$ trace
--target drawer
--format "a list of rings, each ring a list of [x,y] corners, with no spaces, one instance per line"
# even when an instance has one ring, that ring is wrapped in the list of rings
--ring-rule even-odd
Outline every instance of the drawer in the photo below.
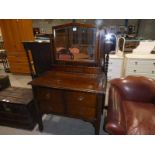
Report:
[[[141,68],[143,67],[139,68],[129,68],[127,69],[127,73],[134,74],[144,73],[145,74],[151,74],[155,75],[155,68],[153,69],[149,68],[145,69],[147,68]]]
[[[29,67],[27,63],[9,63],[10,65],[10,69],[12,73],[30,73]]]
[[[40,100],[39,102],[38,100],[39,107],[42,113],[51,113],[60,114],[64,114],[64,105],[62,104],[51,104],[51,102]]]
[[[150,68],[155,67],[155,60],[140,60],[132,59],[131,61],[129,58],[127,62],[128,66],[134,66],[147,67],[152,67]]]
[[[92,108],[96,107],[96,100],[97,102],[96,98],[96,94],[89,93],[79,92],[65,92],[65,96],[66,102],[68,106],[72,105],[76,105],[82,107],[88,107]]]
[[[121,66],[122,64],[122,60],[116,60],[110,59],[109,62],[109,66],[113,65],[114,66]]]
[[[63,102],[62,91],[60,90],[55,89],[41,88],[42,87],[38,88],[36,96],[35,96],[39,104],[39,106],[42,112],[48,112],[46,113],[50,112],[59,113],[64,113],[64,107]]]
[[[121,74],[117,73],[113,74],[115,73],[108,73],[108,76],[111,77],[121,77]]]
[[[71,116],[72,117],[81,118],[89,120],[94,120],[96,117],[96,109],[94,108],[84,107],[76,105],[72,105],[74,104],[67,106],[67,115]]]
[[[114,68],[116,69],[112,68],[108,68],[108,75],[110,73],[111,74],[115,73],[113,74],[119,74],[120,75],[122,71],[122,68]]]
[[[50,104],[62,104],[63,100],[62,99],[62,91],[61,90],[46,88],[40,87],[39,89],[38,87],[37,95],[37,99],[40,100],[48,101]]]
[[[7,52],[7,56],[14,56],[19,57],[20,56],[21,57],[25,56],[23,57],[26,57],[26,53],[25,50],[14,50],[16,51],[11,51]]]
[[[21,56],[8,56],[8,61],[11,63],[28,63],[28,61],[27,57]],[[20,57],[20,58],[19,59],[19,57]]]
[[[142,76],[149,77],[150,78],[155,77],[155,75],[151,74],[141,73],[134,73],[128,72],[127,71],[126,76],[131,75],[138,76]]]
[[[111,80],[115,78],[120,78],[122,76],[118,75],[108,75],[107,79],[108,77],[108,80]]]

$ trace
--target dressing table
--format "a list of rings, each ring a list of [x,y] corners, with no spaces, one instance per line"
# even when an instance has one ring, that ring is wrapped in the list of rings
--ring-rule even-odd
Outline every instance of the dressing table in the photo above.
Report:
[[[51,51],[53,60],[50,62],[53,62],[50,69],[29,83],[32,85],[32,86],[36,108],[37,108],[39,129],[43,131],[42,114],[52,114],[65,116],[84,120],[92,123],[95,129],[95,134],[99,134],[100,126],[100,122],[103,108],[106,84],[105,76],[103,72],[102,68],[100,64],[100,54],[99,41],[96,35],[96,28],[92,25],[88,24],[70,23],[65,25],[53,26],[53,33],[54,37],[51,41]]]

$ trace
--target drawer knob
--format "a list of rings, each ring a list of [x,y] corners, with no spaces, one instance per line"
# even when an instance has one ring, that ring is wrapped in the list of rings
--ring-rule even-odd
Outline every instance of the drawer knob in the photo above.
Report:
[[[155,71],[152,71],[152,75],[153,73],[154,75]]]
[[[136,70],[133,71],[136,72]]]
[[[155,63],[152,64],[155,66]]]
[[[85,98],[82,96],[81,96],[77,98],[79,99],[77,100],[81,101]]]
[[[50,97],[50,93],[47,93],[45,97],[47,98],[45,99],[49,99]]]
[[[135,62],[135,65],[139,64],[137,63],[139,62]]]

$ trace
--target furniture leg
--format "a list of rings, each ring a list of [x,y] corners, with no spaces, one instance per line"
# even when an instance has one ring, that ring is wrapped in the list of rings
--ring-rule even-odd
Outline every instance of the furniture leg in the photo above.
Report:
[[[41,131],[42,133],[43,129],[43,124],[41,119],[38,123],[39,125],[39,131]]]
[[[37,112],[37,120],[39,127],[39,131],[43,131],[43,127],[42,116],[40,113],[38,108],[36,106]]]
[[[97,97],[97,101],[98,105],[97,106],[97,110],[96,108],[97,112],[96,111],[97,115],[97,118],[95,122],[94,121],[95,130],[95,134],[98,135],[99,135],[100,131],[100,124],[102,112],[103,105],[104,105],[102,101],[104,100],[101,100],[105,97],[101,95],[98,95]]]
[[[97,120],[95,123],[95,135],[99,135],[100,133],[100,120]]]

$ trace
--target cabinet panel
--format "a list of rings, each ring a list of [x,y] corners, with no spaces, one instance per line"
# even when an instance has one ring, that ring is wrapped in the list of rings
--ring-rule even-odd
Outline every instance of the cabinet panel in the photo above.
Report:
[[[96,119],[96,109],[95,108],[81,107],[78,105],[72,105],[68,106],[67,112],[69,116],[80,118],[83,117],[81,118],[93,120]]]
[[[18,63],[13,62],[15,63],[10,63],[10,69],[12,73],[16,73],[20,74],[18,73],[25,74],[26,73],[27,75],[30,71],[29,72],[29,67],[27,63],[22,63],[16,62]]]
[[[66,103],[68,106],[73,105],[83,107],[88,107],[92,108],[91,107],[93,108],[97,106],[96,97],[96,95],[95,94],[79,92],[65,92]]]
[[[10,19],[6,20],[1,20],[1,25],[2,33],[4,41],[4,46],[7,52],[8,60],[10,65],[10,69],[12,73],[28,73],[30,72],[26,55],[24,48],[22,44],[23,41],[30,41],[34,40],[32,26],[32,20],[18,19],[20,20],[14,19],[12,20]]]
[[[15,51],[16,51],[15,43],[14,40],[14,36],[12,32],[12,25],[11,20],[1,20],[1,29],[4,42],[4,46],[6,50],[10,52]]]
[[[37,96],[36,97],[39,104],[39,106],[42,111],[46,111],[47,113],[54,112],[54,113],[63,114],[64,112],[64,108],[62,95],[62,91],[60,90],[51,89],[43,88],[38,88]]]
[[[155,59],[154,55],[150,55],[152,54],[148,55],[126,55],[125,62],[125,76],[129,75],[144,76],[155,79]]]
[[[146,67],[144,66],[151,67],[155,67],[155,60],[143,60],[135,59],[131,59],[133,60],[128,60],[128,65],[131,66],[138,66],[143,67],[141,66]]]

